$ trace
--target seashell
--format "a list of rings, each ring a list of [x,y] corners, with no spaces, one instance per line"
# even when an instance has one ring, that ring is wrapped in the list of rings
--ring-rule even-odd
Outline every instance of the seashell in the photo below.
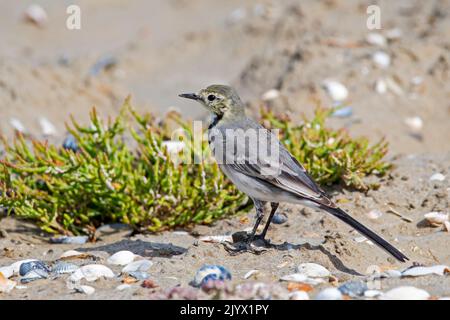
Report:
[[[448,266],[444,265],[436,265],[434,266],[426,267],[420,266],[409,268],[403,271],[402,274],[403,277],[414,277],[433,274],[442,276],[448,273],[450,273],[450,269]]]
[[[248,279],[254,275],[260,272],[259,271],[259,270],[254,269],[249,271],[244,275],[244,277],[242,278],[247,279]]]
[[[9,278],[14,275],[14,268],[11,266],[3,266],[5,267],[0,267],[0,272],[5,278]]]
[[[309,300],[309,296],[307,292],[303,291],[295,291],[289,294],[289,299],[292,300]]]
[[[61,254],[60,258],[64,258],[76,256],[83,255],[83,253],[75,250],[70,250],[66,251],[62,254]]]
[[[316,295],[315,300],[342,300],[343,298],[342,294],[338,289],[334,288],[328,288],[321,291]]]
[[[0,274],[0,293],[9,293],[15,287],[17,283],[14,281],[10,280],[7,278],[1,273]]]
[[[445,221],[444,224],[444,226],[447,232],[450,232],[450,222],[449,221]]]
[[[374,220],[379,218],[384,214],[379,210],[372,210],[368,212],[367,215],[369,218]]]
[[[89,264],[91,265],[86,265],[81,267],[78,269],[73,273],[72,274],[69,279],[74,282],[80,281],[80,280],[84,278],[89,282],[95,281],[99,278],[103,277],[108,278],[113,278],[114,274],[111,269],[103,265],[97,264]]]
[[[366,34],[366,42],[369,44],[379,46],[386,46],[387,42],[386,38],[381,34],[379,33],[373,32]]]
[[[277,224],[282,224],[286,222],[287,222],[288,218],[285,214],[279,213],[281,214],[275,213],[273,217],[272,218],[272,223]]]
[[[123,268],[122,271],[123,273],[138,272],[146,272],[153,264],[154,263],[150,261],[145,259],[141,259],[143,260],[138,260],[130,263]]]
[[[285,281],[292,282],[309,284],[314,286],[326,282],[322,279],[318,278],[310,278],[306,275],[302,273],[294,273],[296,274],[292,274],[286,275],[280,278],[281,281]]]
[[[366,242],[368,239],[366,237],[362,236],[354,238],[354,241],[358,243]]]
[[[57,134],[57,131],[55,127],[47,118],[43,117],[42,116],[39,120],[39,123],[44,136],[53,136]]]
[[[380,299],[387,300],[424,300],[429,299],[430,295],[427,291],[411,286],[402,286],[390,290],[381,296]]]
[[[300,264],[297,268],[297,271],[302,274],[304,274],[309,277],[319,278],[323,278],[331,276],[331,274],[329,270],[328,270],[324,267],[318,264],[312,263],[302,263],[304,264]]]
[[[389,77],[385,79],[385,81],[387,88],[395,94],[399,96],[404,94],[403,90],[396,80],[393,79]]]
[[[84,285],[80,285],[82,286],[77,286],[74,288],[76,292],[83,293],[87,295],[91,295],[95,292],[95,288],[90,286]]]
[[[53,237],[49,239],[50,241],[50,243],[61,244],[85,244],[87,241],[88,240],[88,236],[62,236],[58,237]]]
[[[22,263],[20,266],[19,270],[19,274],[20,276],[24,276],[29,273],[29,272],[34,271],[38,274],[48,274],[50,271],[49,267],[43,262],[38,260],[34,260],[36,261],[31,261]]]
[[[138,280],[146,280],[150,277],[149,276],[147,272],[139,271],[132,271],[128,273],[129,276],[134,278]]]
[[[197,272],[194,278],[193,285],[197,287],[199,287],[203,285],[210,280],[218,280],[220,281],[231,280],[231,274],[225,267],[218,265],[203,265]]]
[[[117,252],[108,258],[107,261],[109,264],[116,265],[123,265],[121,266],[127,265],[133,261],[137,255],[130,251],[124,250],[122,251]]]
[[[333,101],[344,101],[348,96],[348,89],[342,84],[336,81],[328,79],[327,79],[323,81],[322,85],[329,95]]]
[[[381,68],[385,68],[389,67],[391,63],[391,59],[389,55],[385,52],[381,51],[377,51],[372,55],[372,59],[375,64]]]
[[[343,118],[350,117],[353,113],[353,108],[351,107],[342,107],[344,108],[340,108],[333,112],[332,115],[334,117]]]
[[[170,154],[176,154],[180,152],[184,149],[185,145],[185,143],[181,141],[163,141],[162,144],[163,148],[164,146]]]
[[[273,100],[277,99],[280,95],[280,94],[279,90],[275,89],[271,89],[271,90],[266,91],[261,97],[262,100],[267,101]]]
[[[130,289],[132,286],[128,284],[122,284],[118,286],[117,285],[116,290],[120,291],[128,289]]]
[[[375,83],[375,91],[380,94],[385,94],[387,91],[387,86],[386,82],[382,79],[378,79]]]
[[[424,215],[424,216],[427,221],[433,226],[439,226],[443,224],[447,221],[449,220],[449,215],[447,212],[446,214],[439,212],[430,212]]]
[[[27,130],[20,120],[16,118],[11,118],[9,122],[10,124],[14,129],[15,130],[21,133],[26,133],[27,131]]]
[[[436,173],[432,175],[429,179],[431,181],[444,181],[446,177],[442,174],[440,173]]]
[[[401,271],[392,269],[391,270],[387,270],[382,274],[387,278],[397,278],[402,276],[402,275]]]
[[[10,266],[13,270],[13,274],[16,275],[18,275],[20,270],[21,265],[24,263],[25,263],[33,261],[39,261],[36,259],[24,259],[26,260],[21,260],[14,263]]]
[[[421,130],[423,127],[423,121],[420,117],[416,116],[414,117],[409,117],[404,120],[404,122],[411,130],[416,131],[416,132]]]
[[[383,292],[376,290],[367,290],[364,292],[364,296],[368,298],[374,298],[382,295],[383,293]]]
[[[44,279],[48,278],[48,272],[42,269],[37,268],[32,270],[23,276],[20,280],[23,284],[27,283],[40,279]]]
[[[364,295],[364,292],[368,290],[367,284],[365,282],[359,281],[350,281],[345,283],[338,287],[338,290],[343,294],[352,297],[356,297]]]
[[[25,20],[35,24],[38,26],[42,26],[43,25],[47,22],[48,18],[46,11],[40,6],[36,4],[31,4],[33,5],[28,6],[24,13],[24,16]]]
[[[79,269],[79,266],[75,265],[76,264],[69,263],[62,261],[58,261],[52,268],[52,272],[56,274],[63,274],[72,273]]]
[[[200,241],[212,243],[222,243],[226,242],[233,243],[233,239],[231,235],[220,235],[216,236],[206,236],[200,237]]]
[[[62,147],[67,150],[71,150],[75,152],[77,152],[79,149],[76,138],[71,134],[70,134],[68,135],[67,135],[63,142]]]

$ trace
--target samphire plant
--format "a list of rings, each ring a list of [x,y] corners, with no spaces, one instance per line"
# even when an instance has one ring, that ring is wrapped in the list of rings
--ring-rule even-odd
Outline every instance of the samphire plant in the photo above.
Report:
[[[198,224],[208,224],[218,219],[251,209],[251,202],[224,177],[216,163],[208,161],[197,164],[172,161],[172,156],[165,144],[171,138],[170,123],[175,123],[192,136],[192,126],[175,113],[170,113],[161,121],[149,114],[141,115],[134,111],[127,98],[117,118],[103,122],[94,109],[91,113],[91,126],[85,127],[80,125],[74,120],[66,127],[77,143],[70,148],[66,148],[28,139],[19,134],[11,145],[3,138],[4,155],[0,162],[0,207],[6,208],[17,216],[35,221],[45,231],[51,233],[78,234],[94,234],[95,229],[104,223],[119,222],[129,224],[137,231],[155,231]],[[332,111],[318,108],[312,120],[305,119],[303,124],[295,125],[287,118],[278,116],[268,111],[262,111],[262,119],[269,127],[281,129],[281,139],[318,182],[324,184],[340,182],[347,186],[363,190],[368,188],[363,181],[364,176],[370,174],[384,174],[391,166],[382,160],[387,150],[387,143],[383,140],[371,147],[365,138],[351,139],[345,131],[336,131],[325,128],[325,121]],[[192,158],[207,154],[208,146],[205,139],[198,149],[190,148],[187,156]]]

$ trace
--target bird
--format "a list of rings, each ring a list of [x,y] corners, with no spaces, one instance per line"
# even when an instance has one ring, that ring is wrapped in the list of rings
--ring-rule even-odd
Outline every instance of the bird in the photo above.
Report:
[[[230,86],[214,84],[200,90],[196,93],[187,93],[179,94],[180,97],[194,100],[202,104],[211,113],[211,120],[207,131],[209,146],[221,170],[238,189],[252,199],[255,207],[256,215],[255,223],[246,243],[249,247],[256,238],[265,241],[265,237],[273,217],[281,202],[299,204],[309,207],[323,210],[347,224],[367,238],[371,240],[398,260],[404,262],[409,259],[401,252],[388,242],[371,230],[359,222],[333,202],[330,198],[314,181],[299,161],[288,151],[271,130],[267,129],[252,119],[246,116],[244,104],[235,89]],[[271,207],[269,216],[262,232],[256,236],[257,229],[264,217],[264,207],[269,202]],[[267,148],[272,152],[268,156]]]

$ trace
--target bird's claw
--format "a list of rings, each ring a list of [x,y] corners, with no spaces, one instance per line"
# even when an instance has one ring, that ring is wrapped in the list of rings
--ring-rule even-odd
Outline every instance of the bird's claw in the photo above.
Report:
[[[247,242],[239,242],[241,243],[236,243],[232,245],[230,244],[225,244],[225,249],[232,255],[237,255],[243,253],[250,253],[259,255],[267,251],[267,249],[265,248],[255,246],[251,243]]]

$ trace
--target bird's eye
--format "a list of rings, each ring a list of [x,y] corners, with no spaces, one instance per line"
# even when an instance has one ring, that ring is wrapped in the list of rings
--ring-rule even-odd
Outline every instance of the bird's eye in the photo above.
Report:
[[[207,98],[208,100],[209,101],[214,101],[216,98],[216,96],[211,94],[210,95],[209,94]]]

